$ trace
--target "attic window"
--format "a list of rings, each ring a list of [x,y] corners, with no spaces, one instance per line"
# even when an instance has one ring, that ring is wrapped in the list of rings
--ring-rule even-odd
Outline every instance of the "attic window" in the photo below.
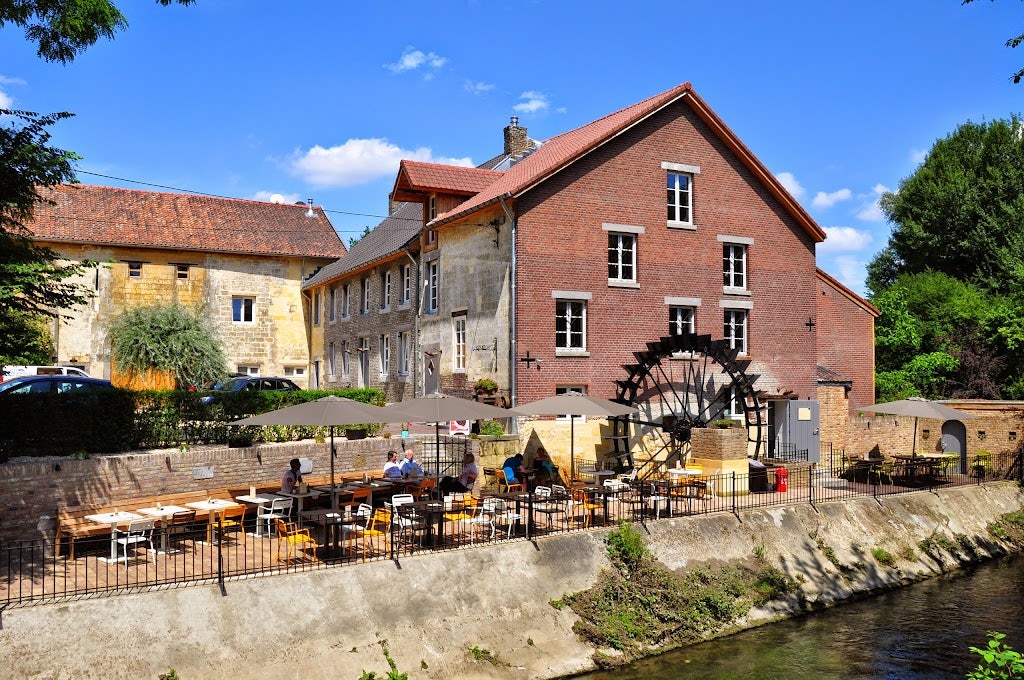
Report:
[[[128,269],[128,276],[131,278],[141,278],[142,272],[142,262],[136,261],[127,261]]]
[[[187,279],[189,278],[190,269],[190,265],[186,264],[175,264],[176,272],[176,278],[180,280]]]
[[[427,243],[432,244],[436,243],[437,239],[437,234],[436,230],[432,229],[427,231]]]
[[[428,206],[428,221],[433,220],[436,216],[436,197],[432,194],[429,199]]]

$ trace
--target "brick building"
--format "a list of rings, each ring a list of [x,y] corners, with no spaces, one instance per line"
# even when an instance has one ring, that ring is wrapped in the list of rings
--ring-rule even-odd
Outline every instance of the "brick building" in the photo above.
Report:
[[[381,328],[396,329],[392,321],[415,326],[413,353],[421,360],[415,393],[438,390],[465,395],[480,377],[493,378],[512,402],[528,402],[571,388],[602,397],[614,397],[625,366],[636,361],[634,353],[665,336],[695,334],[723,340],[755,379],[760,398],[781,408],[794,399],[815,400],[822,374],[848,382],[856,397],[873,394],[873,308],[815,266],[815,247],[826,235],[799,204],[687,83],[541,143],[533,143],[515,120],[505,130],[505,154],[477,169],[403,161],[390,199],[420,206],[423,224],[418,240],[409,225],[408,258],[418,260],[421,285],[414,319],[379,316]],[[680,373],[693,360],[689,353],[675,353]],[[714,390],[727,393],[729,384],[715,376]],[[327,283],[320,274],[306,288]],[[728,404],[717,414],[735,415]],[[404,255],[392,248],[396,263]]]
[[[308,311],[300,290],[301,280],[345,254],[346,249],[323,212],[312,207],[82,185],[62,185],[43,192],[45,202],[38,207],[30,229],[37,244],[51,248],[67,261],[97,261],[79,281],[95,294],[90,305],[60,312],[60,322],[52,325],[58,363],[81,366],[95,377],[111,377],[110,347],[105,328],[111,319],[131,307],[175,301],[198,310],[213,320],[233,371],[265,375],[287,375],[304,387],[310,361],[304,314]]]

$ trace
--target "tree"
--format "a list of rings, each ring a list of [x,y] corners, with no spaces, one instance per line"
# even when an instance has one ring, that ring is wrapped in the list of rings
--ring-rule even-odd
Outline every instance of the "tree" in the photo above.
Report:
[[[164,371],[175,375],[179,385],[200,385],[227,374],[225,354],[212,324],[198,311],[192,311],[176,303],[130,309],[111,321],[109,331],[113,361],[119,369],[140,377],[150,370]]]
[[[44,365],[53,363],[53,343],[43,317],[25,312],[13,312],[7,315],[0,316],[0,365]]]
[[[896,225],[886,247],[869,265],[869,288],[876,293],[893,284],[899,274],[936,271],[978,286],[982,291],[1003,294],[1024,289],[1024,232],[1019,228],[1024,218],[1024,147],[1021,137],[1021,121],[1015,116],[1010,119],[979,124],[967,122],[948,137],[937,141],[920,167],[909,177],[901,181],[897,192],[883,194],[880,204],[887,218]]]
[[[127,28],[127,20],[109,0],[0,0],[0,29],[8,24],[24,28],[27,41],[36,43],[38,47],[37,55],[47,61],[70,62],[80,53],[97,42],[101,37],[112,39],[117,31]],[[173,4],[192,5],[196,0],[156,0],[164,7]]]
[[[1008,47],[1015,48],[1023,42],[1024,42],[1024,33],[1015,37],[1008,39],[1005,44]],[[1022,79],[1024,79],[1024,69],[1020,69],[1010,77],[1014,84],[1019,84]],[[967,5],[975,0],[962,0],[962,5]]]

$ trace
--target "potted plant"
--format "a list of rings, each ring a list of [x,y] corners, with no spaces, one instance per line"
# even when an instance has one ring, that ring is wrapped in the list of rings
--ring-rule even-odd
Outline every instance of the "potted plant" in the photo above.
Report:
[[[482,394],[492,394],[498,390],[498,384],[493,379],[487,378],[480,378],[475,383],[473,388],[475,393]]]

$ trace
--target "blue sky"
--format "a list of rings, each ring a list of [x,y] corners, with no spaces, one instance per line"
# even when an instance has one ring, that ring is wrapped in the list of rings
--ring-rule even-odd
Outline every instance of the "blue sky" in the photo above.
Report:
[[[885,245],[890,229],[877,209],[876,198],[911,173],[932,145],[964,122],[998,119],[1020,112],[1024,88],[1007,78],[1024,64],[1024,48],[1007,49],[1005,40],[1024,31],[1024,3],[1003,0],[961,6],[959,0],[718,2],[464,1],[363,3],[243,0],[199,0],[197,6],[164,8],[148,0],[118,0],[130,26],[112,41],[101,41],[67,66],[42,62],[17,28],[0,28],[0,106],[40,112],[71,111],[77,116],[53,128],[53,144],[80,153],[79,178],[84,183],[147,189],[191,190],[234,198],[313,200],[324,208],[345,241],[386,216],[388,196],[400,158],[476,165],[502,151],[502,129],[515,114],[534,139],[544,140],[687,81],[795,196],[830,236],[818,249],[819,266],[863,294],[864,265]]]

